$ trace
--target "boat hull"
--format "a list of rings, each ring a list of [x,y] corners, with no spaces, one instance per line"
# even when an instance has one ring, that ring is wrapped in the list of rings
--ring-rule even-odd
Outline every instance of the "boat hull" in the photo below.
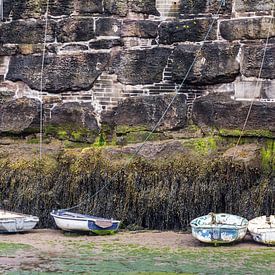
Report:
[[[269,217],[269,222],[267,222],[267,220],[266,216],[264,216],[258,217],[249,221],[248,229],[254,241],[265,244],[270,245],[275,245],[275,215],[273,215]]]
[[[222,244],[230,243],[242,240],[247,232],[247,227],[248,221],[245,219],[238,216],[227,214],[215,214],[216,223],[212,223],[212,215],[203,216],[193,220],[191,223],[193,237],[194,237],[200,241],[205,243]]]
[[[97,235],[108,235],[113,234],[117,232],[119,227],[120,221],[114,220],[103,219],[103,218],[86,215],[68,212],[54,211],[50,214],[53,217],[58,228],[62,229],[63,231],[74,232],[91,232]]]
[[[0,233],[9,233],[24,232],[32,230],[35,227],[39,220],[39,218],[35,216],[26,215],[7,211],[4,211],[0,210]]]

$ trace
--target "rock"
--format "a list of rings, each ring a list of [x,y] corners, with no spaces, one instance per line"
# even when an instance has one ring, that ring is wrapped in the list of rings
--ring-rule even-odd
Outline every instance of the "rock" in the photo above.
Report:
[[[260,0],[254,1],[256,0],[245,0],[247,1],[241,0],[235,0],[235,11],[238,12],[246,12],[265,11],[271,11],[273,6],[274,0]]]
[[[61,51],[87,51],[89,49],[87,45],[79,44],[80,43],[75,44],[77,43],[73,43],[71,44],[67,44],[61,47],[60,50]]]
[[[86,0],[75,0],[74,3],[74,10],[79,14],[84,14],[84,15],[96,13],[101,13],[103,12],[103,8],[102,1],[100,0],[92,0],[94,1]]]
[[[94,24],[94,19],[92,18],[68,18],[58,22],[57,27],[57,41],[60,42],[72,42],[83,41],[87,41],[95,37]]]
[[[89,44],[89,47],[92,49],[109,49],[113,47],[122,46],[124,45],[123,41],[120,39],[98,39],[93,41],[92,40]]]
[[[95,115],[93,107],[89,104],[81,104],[77,102],[73,102],[71,103],[65,103],[56,105],[51,112],[51,116],[47,120],[45,124],[46,134],[55,136],[61,139],[69,140],[79,142],[84,142],[93,143],[99,133],[99,127]]]
[[[208,13],[217,14],[218,11],[220,6],[220,1],[208,1],[210,0],[204,1],[184,0],[180,0],[180,13],[185,14],[195,14]],[[231,14],[232,8],[232,0],[226,0],[226,5],[221,7],[219,13],[227,14]]]
[[[275,21],[273,20],[272,28],[270,28],[271,22],[271,17],[257,17],[255,18],[249,18],[235,19],[225,20],[220,22],[220,30],[221,36],[225,39],[230,41],[237,40],[249,39],[250,40],[267,38],[269,36],[275,36]]]
[[[47,0],[39,0],[41,1],[33,0],[4,0],[4,15],[7,19],[10,15],[14,19],[38,18],[42,15],[44,15],[46,11],[46,6]],[[49,1],[49,15],[55,16],[70,15],[74,10],[74,0],[55,0],[53,1]]]
[[[6,56],[15,55],[17,53],[18,49],[17,45],[3,44],[5,45],[1,44],[0,45],[0,56]]]
[[[96,20],[96,35],[99,36],[120,36],[121,28],[121,21],[117,20],[119,19],[109,18],[98,18],[100,19]]]
[[[120,82],[124,84],[130,84],[134,85],[143,84],[150,84],[162,81],[162,74],[167,62],[168,57],[171,53],[171,49],[159,47],[156,47],[151,49],[135,50],[128,50],[120,52],[117,57],[113,62],[112,67],[117,75]]]
[[[143,20],[133,20],[127,19],[123,21],[123,22],[121,34],[122,37],[130,37],[149,38],[156,38],[158,34],[158,26],[160,22],[159,21]]]
[[[196,55],[197,57],[194,66],[186,80],[186,83],[206,84],[212,84],[230,82],[234,81],[239,72],[239,64],[237,60],[237,57],[240,45],[232,43],[218,42],[216,43],[206,43],[200,52],[199,50],[201,46],[193,44],[188,44],[178,45],[173,52],[172,61],[172,78],[176,83],[181,83],[190,67]]]
[[[159,42],[162,44],[172,44],[176,42],[194,41],[204,41],[205,38],[211,24],[212,24],[213,20],[211,17],[206,19],[183,20],[177,21],[164,22],[160,25],[159,32]],[[207,40],[217,40],[217,23],[215,23],[210,33],[207,38]]]
[[[249,77],[258,77],[262,63],[264,52],[265,46],[263,42],[262,44],[247,44],[242,47],[241,56],[241,72],[244,76]],[[275,79],[275,58],[274,60],[275,52],[275,44],[269,44],[266,50],[265,57],[261,74],[260,78]]]
[[[130,10],[134,12],[139,13],[155,15],[159,15],[159,13],[156,8],[156,0],[128,0]]]
[[[40,105],[38,100],[26,98],[22,98],[13,100],[0,104],[0,114],[1,112],[0,121],[0,133],[19,134],[33,133],[39,131],[39,107]]]
[[[68,90],[83,90],[91,88],[94,82],[108,64],[109,54],[105,53],[73,53],[75,54],[57,55],[48,55],[45,57],[44,76],[44,86],[43,90],[52,93],[59,93]],[[40,55],[35,55],[21,56],[12,56],[10,61],[9,70],[6,76],[6,80],[16,81],[20,80],[24,82],[33,89],[40,90],[40,78],[41,74],[40,72],[42,56]]]
[[[146,130],[149,131],[154,127],[161,117],[172,99],[173,95],[160,95],[158,96],[154,96],[138,97],[128,98],[120,103],[113,111],[110,111],[102,115],[102,122],[109,125],[113,125],[117,127],[117,132],[124,133],[131,132],[131,126],[135,132],[137,128],[142,131]],[[184,128],[187,121],[187,113],[186,96],[182,94],[178,95],[162,121],[156,131],[173,130]]]
[[[193,108],[193,121],[199,126],[204,129],[216,129],[220,131],[220,134],[228,136],[240,136],[240,134],[245,122],[251,102],[249,101],[236,101],[232,99],[229,93],[210,93],[209,95],[200,97],[195,100]],[[249,131],[244,133],[244,135],[253,136],[266,136],[268,137],[275,136],[275,120],[273,119],[275,116],[275,103],[256,102],[253,103],[252,109],[245,129]]]
[[[108,14],[122,16],[120,17],[124,17],[127,15],[128,11],[128,0],[103,0],[104,7],[104,11]]]
[[[28,44],[44,43],[45,21],[43,20],[25,20],[23,21],[13,21],[6,23],[0,23],[0,43],[3,44],[7,43],[10,44],[21,44],[19,43]],[[55,24],[53,20],[49,20],[47,42],[54,42],[54,36]]]

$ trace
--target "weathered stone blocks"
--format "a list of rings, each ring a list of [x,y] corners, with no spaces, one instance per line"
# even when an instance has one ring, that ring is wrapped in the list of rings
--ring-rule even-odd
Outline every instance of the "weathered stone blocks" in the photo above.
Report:
[[[13,100],[0,104],[0,133],[7,133],[11,134],[28,133],[37,132],[37,129],[39,129],[39,107],[40,105],[38,100],[26,98],[22,98]]]
[[[196,61],[189,75],[186,80],[186,83],[213,84],[228,82],[234,81],[239,72],[239,65],[237,58],[240,46],[237,44],[232,44],[224,42],[219,42],[217,43],[206,43],[200,52],[201,46],[193,44],[194,45],[178,45],[173,52],[172,73],[172,78],[176,83],[181,83],[189,69],[196,55]]]
[[[126,0],[103,0],[104,7],[104,11],[108,14],[118,15],[119,16],[124,17],[127,15],[128,11],[128,1]]]
[[[120,20],[113,18],[103,17],[96,20],[96,35],[99,36],[120,36],[121,30],[121,22]]]
[[[135,50],[130,50],[124,51],[119,53],[116,59],[113,61],[112,68],[117,75],[120,82],[124,84],[130,84],[134,85],[143,84],[150,84],[162,81],[162,74],[168,58],[171,52],[171,49],[162,47],[156,47],[151,49]]]
[[[251,102],[249,101],[236,101],[232,99],[229,93],[210,93],[209,95],[201,97],[195,100],[193,108],[193,121],[202,128],[210,130],[217,129],[221,131],[225,129],[233,129],[240,130],[243,128]],[[246,127],[246,130],[264,130],[272,132],[275,137],[275,103],[254,102],[252,108]]]
[[[159,13],[156,8],[156,0],[128,0],[128,4],[131,11],[138,13],[149,14],[155,15],[159,15]]]
[[[247,18],[235,19],[225,20],[220,22],[220,32],[222,37],[227,40],[231,41],[235,40],[252,39],[259,39],[275,36],[275,20],[270,17],[257,17],[255,18]]]
[[[211,24],[212,24],[214,19],[210,18],[208,19],[204,19],[184,20],[176,21],[164,22],[160,25],[159,32],[159,42],[163,44],[172,44],[176,42],[193,41],[202,41],[205,39]],[[207,38],[207,40],[217,40],[217,23],[215,22],[212,29]]]
[[[44,76],[44,85],[43,90],[53,93],[57,93],[68,90],[83,90],[91,88],[94,82],[108,64],[109,58],[109,54],[105,53],[74,53],[76,54],[56,55],[49,55],[45,57]],[[12,56],[10,62],[9,70],[6,79],[13,81],[21,80],[31,87],[33,89],[40,90],[41,67],[42,57],[41,55],[29,55],[27,56]]]
[[[92,0],[94,1],[88,0],[75,0],[74,3],[74,10],[79,14],[83,14],[83,15],[95,13],[102,13],[103,11],[103,9],[102,0]]]
[[[17,21],[13,21],[6,23],[0,23],[0,44],[18,44],[22,43],[29,44],[44,43],[45,24],[45,20],[26,20],[22,21],[17,19]],[[55,25],[54,21],[50,20],[48,25],[47,36],[47,42],[54,42],[54,35]]]
[[[126,131],[131,131],[131,127],[137,128],[145,130],[151,130],[156,124],[163,114],[169,103],[171,102],[173,95],[160,95],[158,96],[149,96],[141,97],[129,98],[121,102],[114,110],[103,115],[102,121],[107,124],[126,129]],[[186,127],[187,118],[187,113],[186,96],[181,94],[177,96],[174,102],[159,126],[157,131],[162,130],[173,130]]]
[[[159,21],[143,20],[135,20],[125,19],[127,20],[123,20],[123,23],[121,32],[121,36],[124,37],[130,37],[149,38],[156,38],[158,34],[158,26],[160,22]]]
[[[83,41],[87,41],[95,37],[94,26],[94,19],[92,18],[68,18],[58,22],[57,29],[57,41],[60,42],[70,42]]]
[[[235,10],[238,12],[247,12],[264,11],[271,11],[273,6],[274,0],[235,0]]]
[[[262,64],[263,63],[263,65],[261,73],[260,78],[275,79],[275,58],[274,60],[275,52],[275,44],[269,44],[266,50],[265,57],[264,52],[265,44],[263,43],[261,44],[247,44],[242,47],[241,64],[241,72],[244,76],[249,77],[258,77],[259,75]],[[263,60],[263,56],[264,58],[264,63]]]

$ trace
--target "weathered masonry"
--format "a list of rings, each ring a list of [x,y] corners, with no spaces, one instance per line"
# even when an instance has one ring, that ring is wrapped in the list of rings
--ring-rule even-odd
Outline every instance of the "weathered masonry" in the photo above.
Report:
[[[143,1],[133,0],[97,0],[93,1],[79,0],[50,0],[49,20],[45,64],[43,93],[45,106],[50,109],[60,102],[84,102],[92,105],[97,113],[114,108],[122,100],[129,97],[152,96],[172,94],[180,84],[213,21],[215,21],[203,48],[198,57],[192,70],[180,92],[185,94],[190,109],[195,98],[213,92],[227,92],[233,94],[235,100],[248,100],[255,99],[259,101],[271,102],[275,101],[275,46],[274,42],[275,30],[274,12],[272,10],[273,0],[226,0],[219,11],[220,0],[193,1],[189,0],[147,0]],[[0,0],[4,5],[2,22],[0,26],[0,92],[9,93],[15,98],[25,97],[38,98],[45,22],[45,10],[46,0],[37,1],[29,0]],[[265,41],[270,36],[260,79],[259,74]]]

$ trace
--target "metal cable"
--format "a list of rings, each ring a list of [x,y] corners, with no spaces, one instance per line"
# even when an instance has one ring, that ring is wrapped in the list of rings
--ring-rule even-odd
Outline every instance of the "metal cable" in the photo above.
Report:
[[[216,14],[213,17],[213,19],[208,30],[200,47],[196,53],[193,61],[183,79],[181,83],[175,90],[175,94],[166,109],[163,113],[161,117],[142,143],[137,149],[131,157],[130,157],[125,165],[125,167],[135,158],[155,131],[158,127],[165,116],[174,102],[191,71],[194,66],[199,54],[201,51],[212,29],[215,22],[219,15],[219,13],[223,4],[222,1],[218,9]],[[78,208],[79,207],[88,201],[94,198],[95,197],[110,184],[113,179],[114,179],[118,172],[117,171],[105,185],[104,185],[96,192],[90,197],[87,200],[83,201],[75,206],[69,208],[63,209],[61,210],[66,211]]]

